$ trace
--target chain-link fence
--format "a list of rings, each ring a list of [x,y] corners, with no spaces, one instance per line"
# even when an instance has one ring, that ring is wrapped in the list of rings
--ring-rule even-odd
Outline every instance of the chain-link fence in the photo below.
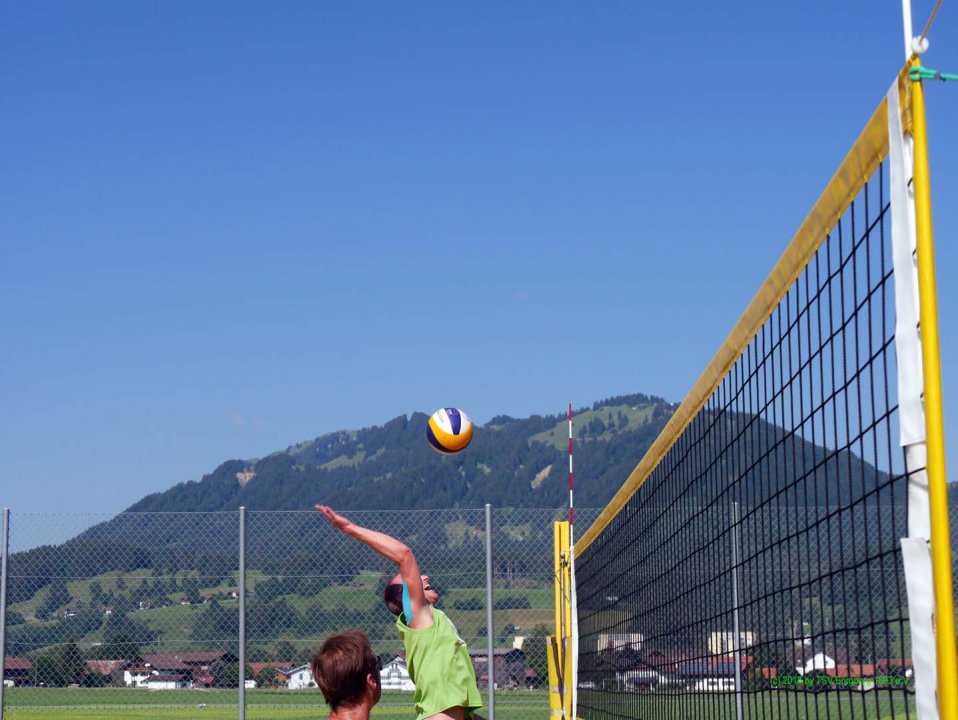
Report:
[[[383,663],[384,695],[379,712],[411,710],[413,696],[394,619],[382,603],[383,588],[397,568],[368,548],[333,529],[317,512],[242,511],[210,513],[128,513],[112,516],[10,513],[8,538],[14,549],[7,566],[3,717],[192,717],[201,705],[206,717],[238,717],[277,717],[278,708],[287,708],[282,717],[321,716],[323,700],[308,669],[311,655],[328,635],[355,627],[367,632]],[[562,510],[482,508],[420,511],[343,511],[353,522],[398,537],[410,546],[470,650],[484,696],[489,683],[488,646],[492,643],[496,702],[509,708],[507,717],[544,717],[548,712],[545,634],[553,628],[553,521],[565,517]],[[579,522],[588,525],[598,511],[577,509]],[[54,535],[73,538],[56,546],[44,540]]]
[[[4,718],[236,718],[243,702],[247,718],[323,717],[323,701],[307,669],[312,652],[329,634],[355,627],[365,630],[383,661],[384,696],[374,717],[409,716],[412,696],[393,619],[380,600],[384,584],[394,571],[392,564],[332,528],[314,512],[248,512],[245,523],[245,593],[241,597],[239,513],[141,513],[110,516],[11,513],[8,537],[16,551],[9,555],[5,596]],[[486,509],[436,511],[343,511],[355,522],[399,537],[411,546],[474,657],[478,680],[486,694],[488,642],[492,637],[497,714],[509,718],[544,718],[548,713],[545,633],[552,632],[554,612],[552,521],[565,518],[562,510],[490,509],[491,543],[487,543]],[[761,515],[741,509],[736,600],[733,604],[731,582],[697,596],[698,617],[713,617],[710,606],[738,607],[740,628],[761,648],[777,637],[833,637],[849,626],[866,627],[851,644],[856,655],[904,656],[909,639],[904,609],[894,637],[869,620],[872,605],[889,602],[893,588],[864,584],[853,602],[836,609],[833,602],[790,602],[798,591],[825,584],[791,570],[852,560],[866,524],[820,543],[794,541],[817,558],[762,558],[749,550],[762,532]],[[730,582],[731,549],[716,544],[708,567]],[[827,517],[827,509],[803,508],[803,528]],[[665,610],[677,601],[666,583],[653,589]],[[630,628],[621,622],[606,641],[629,645]],[[641,673],[613,677],[634,691],[643,687]],[[588,528],[598,511],[577,508],[577,528]],[[756,604],[762,596],[782,599],[780,612],[768,612]],[[623,611],[630,601],[609,593],[607,612]],[[766,616],[791,619],[787,627],[759,627]],[[958,507],[951,507],[953,545],[958,541]],[[635,566],[639,544],[619,559]],[[44,542],[54,533],[74,539],[57,545]],[[884,531],[890,538],[903,530],[904,519]],[[244,693],[239,696],[240,654],[244,660]],[[669,628],[685,615],[673,608]],[[487,583],[487,556],[493,582]],[[490,588],[492,624],[488,623]]]

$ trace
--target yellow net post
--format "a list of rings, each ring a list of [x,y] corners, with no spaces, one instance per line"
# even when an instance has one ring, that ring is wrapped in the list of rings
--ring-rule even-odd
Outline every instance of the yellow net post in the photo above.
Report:
[[[958,689],[956,663],[955,627],[951,567],[952,569],[946,483],[938,320],[926,124],[922,80],[912,82],[912,101],[914,153],[914,185],[923,369],[924,377],[924,397],[927,439],[927,468],[931,517],[931,547],[935,603],[936,652],[938,671],[938,703],[941,720],[958,720]],[[920,64],[916,56],[910,63],[914,68]]]
[[[558,720],[563,717],[563,698],[561,690],[560,674],[559,669],[559,653],[557,640],[553,635],[547,638],[547,657],[548,671],[549,693],[550,717],[554,720]]]
[[[572,610],[570,599],[571,585],[570,560],[570,526],[568,521],[555,521],[554,526],[554,566],[555,634],[549,643],[550,681],[550,707],[558,711],[560,717],[567,719],[571,718],[572,693],[571,688],[571,644]],[[555,674],[555,683],[553,683],[553,663]]]

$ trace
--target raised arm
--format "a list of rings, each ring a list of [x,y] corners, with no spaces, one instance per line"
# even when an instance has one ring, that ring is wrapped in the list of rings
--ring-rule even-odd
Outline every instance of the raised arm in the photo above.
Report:
[[[398,565],[399,572],[408,589],[414,616],[422,616],[424,609],[428,610],[429,606],[425,597],[420,570],[412,550],[402,542],[386,534],[360,526],[338,514],[331,507],[317,504],[314,508],[327,518],[332,526],[347,535],[356,539]],[[429,612],[429,624],[431,624],[431,612]],[[421,625],[417,620],[413,626]]]

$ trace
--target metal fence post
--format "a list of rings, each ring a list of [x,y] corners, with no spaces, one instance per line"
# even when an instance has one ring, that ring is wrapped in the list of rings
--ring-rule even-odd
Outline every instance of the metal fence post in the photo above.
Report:
[[[238,689],[239,697],[239,720],[245,720],[245,700],[246,630],[245,626],[246,614],[245,602],[246,596],[246,507],[242,505],[239,509],[239,574],[238,579],[239,621],[238,655],[239,671]]]
[[[495,720],[495,699],[494,695],[495,685],[494,631],[493,620],[493,572],[492,549],[492,515],[491,504],[486,503],[485,508],[486,550],[486,589],[487,627],[487,665],[488,687],[488,720]]]
[[[741,664],[739,609],[738,584],[738,556],[739,552],[738,541],[739,506],[737,502],[732,502],[732,554],[731,558],[732,570],[733,634],[733,646],[735,687],[736,715],[737,720],[743,720],[743,710]]]
[[[2,512],[2,546],[2,561],[0,561],[0,718],[3,718],[4,706],[4,700],[3,691],[4,687],[5,649],[5,638],[7,595],[9,528],[9,508],[4,508]]]

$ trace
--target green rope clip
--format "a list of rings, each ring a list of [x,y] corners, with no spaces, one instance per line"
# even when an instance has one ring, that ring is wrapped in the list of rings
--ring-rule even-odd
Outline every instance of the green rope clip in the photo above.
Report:
[[[909,80],[916,81],[928,79],[945,81],[949,80],[958,81],[958,74],[950,74],[942,73],[938,71],[919,66],[909,68]]]

